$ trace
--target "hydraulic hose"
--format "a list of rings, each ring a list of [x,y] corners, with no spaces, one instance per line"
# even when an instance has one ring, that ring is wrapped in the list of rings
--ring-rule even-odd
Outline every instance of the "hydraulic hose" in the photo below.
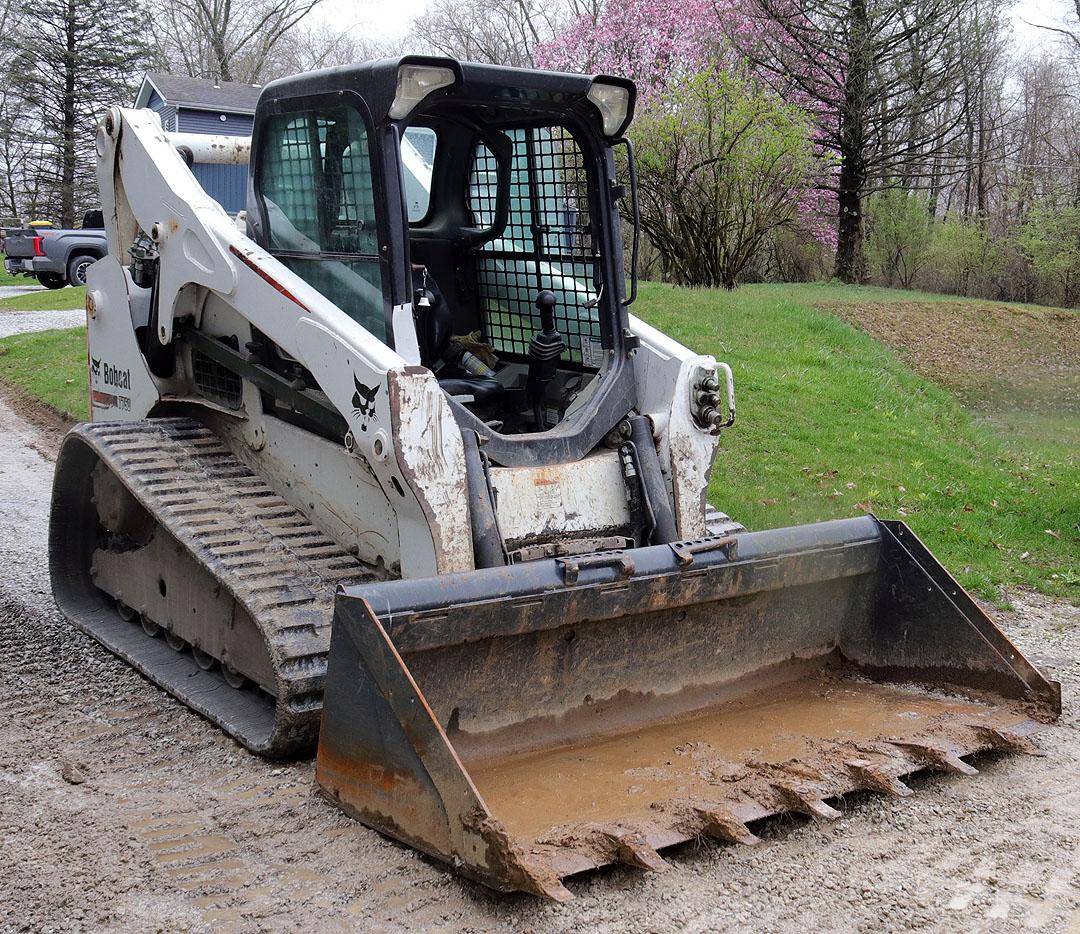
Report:
[[[639,415],[630,417],[631,434],[630,438],[636,449],[641,482],[652,510],[655,524],[650,540],[650,544],[667,544],[678,540],[678,531],[667,486],[662,473],[650,422],[647,417]]]

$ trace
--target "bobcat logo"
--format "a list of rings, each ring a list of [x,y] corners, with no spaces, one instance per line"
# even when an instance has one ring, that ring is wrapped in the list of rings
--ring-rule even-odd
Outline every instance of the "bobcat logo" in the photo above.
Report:
[[[352,398],[354,415],[358,416],[362,419],[361,431],[367,431],[368,421],[377,421],[377,416],[375,410],[375,398],[379,390],[379,386],[370,387],[360,382],[354,374],[354,383],[356,390]]]
[[[91,363],[92,375],[95,379],[100,376],[100,372],[101,360],[97,359],[91,357]]]

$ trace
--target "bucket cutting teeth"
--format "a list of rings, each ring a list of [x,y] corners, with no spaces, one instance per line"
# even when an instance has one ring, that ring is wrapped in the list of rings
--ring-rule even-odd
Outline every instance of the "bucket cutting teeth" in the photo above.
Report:
[[[943,737],[895,740],[877,743],[824,743],[816,752],[835,768],[797,761],[774,763],[749,760],[736,780],[722,783],[727,796],[710,802],[699,798],[678,798],[652,802],[648,819],[609,825],[589,823],[561,827],[531,845],[515,842],[502,823],[488,817],[485,822],[487,839],[497,841],[502,866],[516,866],[508,874],[518,878],[517,887],[564,902],[574,897],[560,879],[613,862],[645,871],[662,872],[671,867],[658,850],[705,836],[723,843],[753,846],[762,842],[747,824],[786,813],[796,813],[812,819],[835,820],[843,815],[823,799],[835,799],[859,790],[906,797],[914,793],[899,777],[924,769],[945,770],[967,775],[956,763],[970,768],[959,756],[1001,747],[1003,743],[1019,736],[1025,752],[1039,749],[1026,737],[1011,730],[980,724],[965,725],[973,741],[961,745]]]
[[[1012,753],[1025,754],[1040,757],[1045,754],[1030,738],[1015,731],[979,723],[969,725],[980,741],[986,744],[989,748],[999,751]]]
[[[707,836],[722,842],[752,846],[760,843],[761,839],[751,832],[744,822],[729,805],[722,803],[710,803],[690,801],[673,801],[652,804],[653,809],[682,817],[671,826],[677,827],[689,837]]]
[[[823,742],[807,747],[808,761],[793,760],[775,764],[753,759],[741,763],[726,762],[712,789],[724,792],[714,800],[696,797],[652,801],[647,818],[610,825],[587,823],[563,826],[531,843],[513,837],[494,817],[486,820],[488,839],[498,839],[504,880],[517,879],[511,886],[565,902],[574,897],[561,881],[564,877],[616,863],[645,871],[662,872],[670,868],[660,849],[706,836],[723,843],[755,846],[762,842],[748,824],[788,813],[798,814],[814,820],[836,821],[843,814],[827,802],[858,790],[909,798],[914,792],[900,777],[927,769],[970,775],[977,771],[960,757],[994,748],[1041,754],[1029,738],[1008,728],[982,724],[942,724],[935,736],[862,742]],[[699,771],[709,774],[707,757],[698,761]],[[963,733],[964,741],[953,738]]]
[[[909,753],[924,768],[961,774],[970,776],[978,774],[978,770],[961,759],[955,750],[941,744],[925,741],[891,739],[889,742],[905,753]]]
[[[796,761],[774,764],[754,760],[747,763],[742,775],[755,777],[730,783],[741,797],[724,800],[676,799],[651,803],[654,817],[637,826],[608,827],[589,825],[563,828],[538,843],[533,852],[554,871],[618,863],[648,871],[663,871],[671,866],[659,853],[658,849],[706,835],[723,843],[754,846],[762,842],[747,823],[794,812],[812,819],[835,821],[843,815],[823,799],[835,799],[858,790],[909,798],[914,792],[899,776],[929,769],[968,775],[977,772],[959,757],[1000,747],[1018,737],[1025,752],[1041,753],[1031,740],[1010,730],[979,724],[969,726],[977,741],[962,747],[940,740],[894,740],[876,745],[876,753],[866,754],[869,744],[850,744],[830,751],[830,757],[842,764],[842,772],[827,774],[810,765]],[[796,779],[778,780],[776,775],[821,777],[822,785]],[[759,803],[770,797],[770,807]]]
[[[912,795],[913,791],[898,778],[880,766],[868,759],[859,758],[846,760],[844,764],[851,773],[853,777],[863,788],[881,793],[894,795],[900,797],[907,797]]]
[[[952,734],[945,727],[941,737],[869,743],[826,743],[810,754],[821,754],[826,766],[797,761],[770,763],[752,759],[734,770],[735,780],[720,783],[731,797],[710,801],[694,798],[655,801],[650,806],[651,817],[636,824],[566,826],[540,840],[529,850],[535,866],[544,866],[538,876],[567,875],[613,862],[648,871],[663,871],[671,866],[658,852],[661,848],[706,836],[723,843],[754,846],[762,842],[747,824],[791,812],[816,820],[837,820],[842,813],[826,802],[860,790],[906,798],[914,793],[899,776],[930,769],[970,774],[958,765],[971,769],[959,756],[997,748],[1017,737],[1026,751],[1040,752],[1030,739],[1011,730],[980,724],[967,724],[952,731],[967,730],[972,740],[962,745],[945,738]]]
[[[644,835],[638,831],[615,828],[601,830],[600,835],[611,850],[614,861],[630,866],[651,871],[664,872],[670,867],[659,854],[647,841]]]
[[[817,792],[807,787],[796,784],[778,783],[773,783],[772,788],[776,791],[788,810],[821,820],[835,820],[841,818],[841,813],[826,803]]]
[[[749,846],[754,846],[761,843],[761,838],[750,831],[746,824],[727,816],[724,810],[716,807],[709,807],[698,812],[703,822],[701,830],[705,834],[723,842],[736,843]]]

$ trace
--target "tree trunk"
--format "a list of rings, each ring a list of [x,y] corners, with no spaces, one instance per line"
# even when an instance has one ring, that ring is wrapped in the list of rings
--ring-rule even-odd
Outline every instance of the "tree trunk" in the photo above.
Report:
[[[989,154],[989,141],[990,129],[988,129],[986,79],[980,72],[979,84],[978,135],[976,183],[976,207],[980,222],[985,226],[988,222],[989,210],[988,199],[989,179],[988,181],[987,165]]]
[[[211,26],[213,30],[211,42],[216,69],[216,74],[212,76],[223,82],[233,82],[230,60],[230,55],[226,45],[226,39],[224,33],[224,25],[219,29],[216,23]]]
[[[60,222],[62,228],[75,228],[75,180],[77,156],[76,149],[76,109],[75,92],[77,63],[76,36],[76,23],[77,11],[74,0],[70,0],[67,6],[66,37],[66,54],[64,60],[64,86],[62,104],[62,137]]]
[[[859,169],[860,154],[844,152],[841,157],[839,181],[838,204],[839,212],[835,275],[843,282],[856,283],[864,279],[862,193],[865,184],[865,173]]]
[[[849,7],[850,13],[848,67],[844,83],[844,95],[841,107],[839,134],[841,164],[839,179],[838,206],[839,210],[836,258],[836,275],[842,282],[855,283],[864,280],[862,203],[866,185],[864,154],[866,139],[865,126],[872,51],[869,47],[869,19],[865,0],[851,0]]]

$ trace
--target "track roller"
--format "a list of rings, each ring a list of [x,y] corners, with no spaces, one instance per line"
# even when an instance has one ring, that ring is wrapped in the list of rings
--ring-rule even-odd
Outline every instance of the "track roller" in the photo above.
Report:
[[[226,682],[232,687],[239,690],[244,688],[249,684],[249,680],[240,672],[235,668],[229,664],[223,662],[221,666],[222,674]]]

